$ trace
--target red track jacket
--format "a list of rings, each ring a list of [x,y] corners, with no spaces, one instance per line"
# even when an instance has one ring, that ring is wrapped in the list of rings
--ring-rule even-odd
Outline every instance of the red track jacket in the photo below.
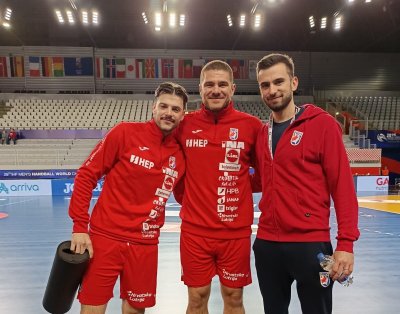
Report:
[[[182,152],[179,145],[173,136],[164,137],[161,131],[153,120],[143,123],[123,122],[112,128],[106,136],[95,148],[91,154],[78,171],[75,180],[73,193],[69,209],[69,214],[73,221],[73,232],[88,232],[88,224],[92,233],[100,234],[118,240],[142,243],[158,243],[159,232],[164,223],[165,215],[165,204],[174,186],[183,175],[185,164]],[[88,211],[93,190],[99,179],[105,174],[104,184],[100,195],[90,217]]]
[[[251,225],[253,221],[253,202],[249,171],[249,167],[253,159],[257,133],[261,126],[261,121],[255,117],[238,111],[233,108],[233,103],[230,103],[227,108],[216,114],[203,108],[186,116],[177,129],[177,137],[182,146],[186,159],[186,173],[184,183],[184,194],[180,186],[175,192],[175,197],[182,205],[180,216],[182,220],[182,230],[196,235],[219,239],[230,239],[246,237],[251,234]]]

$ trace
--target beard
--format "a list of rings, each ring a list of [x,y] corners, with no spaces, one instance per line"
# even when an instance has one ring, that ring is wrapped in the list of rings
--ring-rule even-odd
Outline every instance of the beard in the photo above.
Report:
[[[269,101],[264,99],[264,103],[274,112],[280,112],[287,108],[292,100],[293,98],[294,97],[290,94],[286,96],[284,96],[282,97],[282,101],[278,103],[274,104],[270,104],[270,102]]]
[[[205,99],[204,98],[203,103],[208,110],[213,111],[219,111],[227,107],[231,101],[231,99],[229,98],[227,98],[224,103],[221,107],[214,107],[211,105],[209,104],[213,101],[211,100]]]

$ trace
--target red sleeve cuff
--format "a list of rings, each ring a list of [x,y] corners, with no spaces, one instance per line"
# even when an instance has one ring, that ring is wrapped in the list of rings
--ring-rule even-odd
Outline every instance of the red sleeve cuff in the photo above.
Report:
[[[88,233],[88,223],[83,221],[74,221],[73,229],[73,233]]]
[[[353,253],[353,241],[347,240],[338,240],[337,244],[336,251],[344,251],[349,253]]]

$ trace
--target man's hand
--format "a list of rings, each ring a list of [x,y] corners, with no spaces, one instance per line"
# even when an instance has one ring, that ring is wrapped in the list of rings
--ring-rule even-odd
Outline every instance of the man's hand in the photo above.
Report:
[[[334,260],[335,262],[332,268],[331,274],[331,278],[334,280],[342,279],[347,276],[348,276],[353,272],[354,262],[354,254],[352,253],[347,252],[343,251],[335,251],[333,255]]]
[[[88,234],[86,233],[73,233],[72,236],[71,241],[71,245],[70,250],[78,254],[83,254],[87,248],[91,259],[93,256],[93,250],[92,243]]]

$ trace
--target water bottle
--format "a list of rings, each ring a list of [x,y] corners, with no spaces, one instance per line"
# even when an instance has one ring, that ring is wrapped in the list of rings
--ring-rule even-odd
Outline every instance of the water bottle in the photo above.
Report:
[[[333,265],[334,264],[334,260],[332,256],[328,255],[324,255],[323,253],[319,253],[317,256],[317,257],[322,268],[330,273]],[[337,280],[340,284],[346,287],[347,287],[353,283],[353,277],[350,273],[350,275],[343,278]]]

